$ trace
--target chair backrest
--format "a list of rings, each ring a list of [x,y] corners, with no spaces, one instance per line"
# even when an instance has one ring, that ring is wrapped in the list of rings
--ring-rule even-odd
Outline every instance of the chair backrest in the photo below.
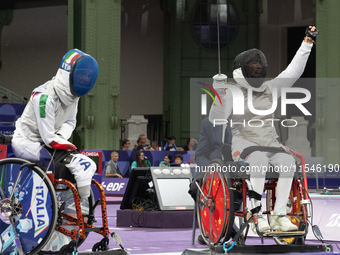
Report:
[[[13,136],[11,135],[6,135],[0,134],[0,144],[11,144],[11,143]]]
[[[55,173],[55,164],[53,159],[51,162],[52,157],[50,153],[45,147],[41,146],[40,149],[40,153],[39,151],[40,156],[39,157],[39,161],[36,162],[38,166],[42,168],[46,173],[46,171],[50,171],[53,173]]]
[[[8,158],[7,157],[7,145],[3,144],[0,144],[0,159]]]

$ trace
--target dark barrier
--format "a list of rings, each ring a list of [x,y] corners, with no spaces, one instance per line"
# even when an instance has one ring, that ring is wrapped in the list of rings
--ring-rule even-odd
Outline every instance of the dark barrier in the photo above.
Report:
[[[24,104],[6,104],[0,103],[0,134],[8,135],[12,135],[14,131],[15,127],[15,122],[21,115],[26,105]]]

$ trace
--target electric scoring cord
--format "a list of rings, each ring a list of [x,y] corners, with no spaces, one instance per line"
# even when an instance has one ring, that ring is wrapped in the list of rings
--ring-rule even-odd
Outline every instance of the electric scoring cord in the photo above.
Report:
[[[219,75],[221,75],[221,69],[220,54],[220,40],[219,25],[219,0],[217,0],[217,33],[218,45],[217,43],[218,49],[218,61]]]
[[[223,249],[225,252],[225,253],[232,249],[236,243],[236,241],[234,241],[234,242],[231,246],[226,249],[225,245],[227,245],[225,244],[229,242],[233,239],[231,239],[227,242],[224,242],[223,245]]]
[[[316,233],[315,233],[313,222],[313,204],[308,191],[306,190],[303,182],[301,182],[302,184],[303,189],[307,194],[309,198],[309,200],[311,204],[311,222],[307,217],[307,221],[311,224],[312,230],[312,231],[314,235],[317,239],[318,240],[326,247],[327,250],[326,244],[335,244],[339,251],[340,251],[340,250],[339,246],[335,243],[333,243],[325,242],[321,237],[320,239]]]
[[[137,211],[135,211],[131,213],[131,220],[135,225],[139,227],[143,227],[144,226],[145,218],[143,213],[145,212],[143,211],[138,211],[137,219],[137,220],[136,222],[133,218],[133,216]],[[141,215],[142,217],[143,215],[142,222],[140,222]]]
[[[148,199],[147,200],[139,197],[135,197],[132,201],[132,209],[133,211],[130,216],[131,220],[136,226],[141,227],[145,226],[145,220],[146,220],[144,212],[147,211],[153,211],[157,209],[157,207],[152,200]],[[138,214],[137,215],[137,216],[134,215]]]

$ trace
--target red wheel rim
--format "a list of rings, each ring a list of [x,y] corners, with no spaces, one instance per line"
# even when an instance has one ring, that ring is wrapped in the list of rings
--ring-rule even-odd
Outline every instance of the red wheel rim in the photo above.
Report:
[[[230,203],[229,194],[225,180],[225,179],[220,177],[219,172],[208,173],[208,177],[202,189],[204,195],[208,195],[211,182],[213,180],[211,191],[211,196],[215,204],[215,209],[213,213],[211,213],[212,229],[211,241],[216,244],[224,235],[225,230],[227,225],[229,214]],[[210,230],[209,212],[209,208],[205,208],[202,210],[200,210],[200,216],[204,233],[205,236],[209,236]],[[199,199],[203,199],[203,195],[201,194]],[[224,190],[226,195],[224,197]]]

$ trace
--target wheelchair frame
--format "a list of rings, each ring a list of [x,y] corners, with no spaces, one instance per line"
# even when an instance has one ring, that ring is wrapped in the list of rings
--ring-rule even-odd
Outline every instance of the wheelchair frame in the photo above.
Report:
[[[277,244],[286,244],[283,240],[290,237],[288,244],[305,244],[305,238],[308,232],[308,218],[310,214],[308,190],[307,178],[305,168],[305,161],[304,156],[292,150],[293,155],[301,159],[302,181],[294,176],[291,190],[293,198],[292,205],[292,211],[286,215],[293,217],[298,217],[300,221],[299,227],[299,231],[285,232],[278,232],[260,233],[257,225],[258,221],[257,214],[251,215],[247,209],[247,192],[251,186],[250,182],[246,176],[235,179],[230,178],[227,174],[223,174],[216,172],[207,172],[201,181],[199,186],[197,182],[196,184],[200,190],[197,194],[197,214],[199,226],[203,238],[209,245],[211,250],[215,250],[215,248],[223,239],[222,243],[230,241],[231,232],[234,221],[234,217],[239,217],[244,219],[244,223],[240,226],[240,230],[232,240],[240,245],[244,245],[249,229],[249,223],[254,222],[257,233],[261,239],[263,245],[263,238],[274,238]],[[242,210],[234,212],[233,190],[238,188],[242,190],[242,197],[243,203]],[[276,183],[272,181],[265,183],[265,190],[271,191],[271,204],[268,210],[262,213],[270,215],[270,208],[273,208],[275,200],[275,193]],[[224,164],[224,161],[213,160],[210,164]],[[301,212],[296,211],[300,201]],[[246,228],[245,237],[241,235]],[[220,204],[224,203],[224,210]],[[207,218],[207,211],[209,214],[209,221]],[[223,221],[220,220],[223,213]],[[299,193],[300,199],[297,199]],[[213,191],[216,187],[216,192]],[[223,197],[220,196],[223,192]],[[248,155],[252,152],[248,152]]]
[[[59,217],[64,217],[62,218],[68,221],[68,222],[61,223],[57,225],[55,229],[61,233],[67,236],[71,237],[71,241],[78,241],[78,238],[86,239],[86,232],[92,231],[97,233],[101,235],[105,238],[109,238],[109,231],[107,219],[106,201],[105,196],[105,192],[103,188],[100,183],[93,179],[91,184],[95,185],[98,189],[100,193],[101,206],[102,212],[103,221],[103,225],[101,228],[97,228],[92,225],[94,221],[94,216],[88,215],[89,219],[88,219],[90,223],[85,223],[81,208],[79,195],[77,189],[73,184],[73,183],[67,180],[63,179],[57,179],[59,180],[54,180],[53,185],[56,192],[60,192],[67,191],[69,188],[72,192],[74,197],[76,210],[76,216],[78,217],[73,217],[62,212]],[[79,230],[72,230],[70,231],[61,226],[68,226],[70,225],[75,225],[79,227]],[[63,184],[67,186],[67,189],[57,189],[57,184]],[[96,205],[95,203],[93,210],[93,212]]]
[[[9,236],[13,236],[13,240],[8,245],[14,248],[8,254],[54,254],[78,254],[77,249],[85,240],[89,232],[95,232],[103,236],[103,239],[95,244],[92,249],[93,252],[100,252],[104,255],[106,251],[112,254],[127,254],[118,235],[115,233],[110,234],[117,243],[122,249],[109,250],[109,235],[110,235],[107,218],[107,214],[105,192],[101,184],[92,178],[92,183],[99,191],[100,197],[95,204],[92,195],[90,196],[89,211],[89,215],[83,215],[78,192],[76,186],[70,181],[63,179],[55,179],[53,174],[48,174],[35,164],[27,160],[16,158],[8,158],[0,160],[1,174],[1,196],[0,205],[2,217],[0,224],[3,228],[12,229]],[[35,246],[30,250],[26,247],[24,252],[20,239],[21,231],[20,221],[27,216],[31,210],[33,203],[22,200],[25,204],[24,208],[18,199],[20,190],[24,185],[33,184],[32,179],[40,177],[38,182],[49,190],[48,195],[52,200],[50,207],[45,206],[54,216],[50,218],[50,225],[47,225],[45,235],[37,241]],[[61,211],[62,206],[58,207],[56,197],[56,192],[66,192],[70,190],[72,191],[76,212],[75,216],[69,215]],[[70,243],[66,244],[59,250],[55,252],[47,251],[43,251],[44,247],[49,242],[54,230],[55,230],[71,238]],[[94,214],[95,208],[101,202],[102,220],[102,227],[96,227],[92,225],[95,220]],[[12,192],[8,192],[8,184],[3,184],[10,175],[15,175],[14,172],[18,173]],[[14,221],[14,210],[21,210],[21,214],[15,218],[16,222],[11,226],[2,220],[8,216],[9,222]],[[5,165],[11,166],[11,169],[17,169],[9,172]],[[69,225],[78,228],[70,230],[66,229]],[[66,188],[57,188],[61,184],[66,185]],[[0,243],[0,253],[3,247],[1,238]],[[33,193],[29,195],[34,201],[37,197],[33,197]],[[27,212],[25,217],[24,217],[23,209]],[[87,217],[87,222],[84,221],[84,217]],[[117,235],[120,243],[116,241]],[[26,174],[23,178],[22,172]],[[39,201],[34,204],[40,204]],[[15,191],[18,186],[18,191]],[[52,225],[53,230],[50,230]],[[19,185],[20,181],[22,185]]]

